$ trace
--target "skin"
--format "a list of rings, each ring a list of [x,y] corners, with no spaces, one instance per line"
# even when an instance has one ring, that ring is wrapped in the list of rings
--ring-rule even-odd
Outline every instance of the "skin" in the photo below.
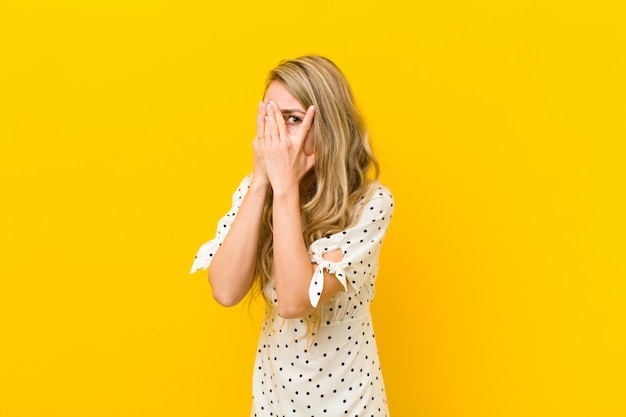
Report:
[[[300,180],[315,164],[313,121],[315,110],[312,106],[306,109],[293,97],[282,83],[275,81],[269,85],[263,102],[259,103],[257,118],[257,133],[253,142],[254,168],[251,184],[228,235],[215,255],[209,270],[209,279],[215,299],[222,305],[231,306],[240,302],[250,289],[253,282],[262,215],[268,187],[272,187],[273,192],[274,274],[279,316],[286,318],[299,318],[311,313],[316,309],[309,302],[308,289],[317,264],[310,262],[307,249],[302,235],[302,220],[300,212]],[[336,278],[325,271],[324,288],[317,309],[344,288]],[[342,260],[342,254],[340,249],[324,254],[322,258],[335,262]]]

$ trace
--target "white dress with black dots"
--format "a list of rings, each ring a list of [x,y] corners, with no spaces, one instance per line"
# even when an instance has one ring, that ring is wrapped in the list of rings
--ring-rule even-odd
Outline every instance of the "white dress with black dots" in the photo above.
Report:
[[[307,329],[305,323],[298,319],[283,319],[276,315],[263,323],[254,368],[252,417],[313,416],[387,417],[389,413],[369,307],[373,297],[375,281],[378,270],[378,257],[382,242],[393,213],[393,199],[388,189],[376,184],[376,189],[368,201],[359,202],[365,205],[357,222],[347,229],[315,241],[309,248],[310,260],[318,265],[311,282],[309,293],[312,305],[316,306],[322,291],[324,269],[336,276],[345,288],[323,305],[323,322],[311,341],[306,337]],[[247,175],[233,196],[231,210],[219,221],[216,237],[199,248],[191,273],[208,267],[214,254],[224,240],[250,185],[251,175]],[[322,258],[323,254],[338,249],[343,250],[343,260],[332,263]],[[275,304],[277,300],[271,284],[268,297]]]

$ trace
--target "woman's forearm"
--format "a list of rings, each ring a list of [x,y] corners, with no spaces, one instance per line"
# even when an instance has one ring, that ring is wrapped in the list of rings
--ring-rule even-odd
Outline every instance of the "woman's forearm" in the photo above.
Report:
[[[251,287],[254,277],[260,231],[264,206],[268,188],[267,182],[253,179],[245,196],[234,221],[224,241],[215,254],[209,269],[209,278],[214,298],[221,304],[225,306],[232,306],[240,302],[245,296]]]
[[[311,262],[303,238],[299,199],[299,191],[297,185],[283,191],[274,190],[273,211],[273,247],[275,283],[278,301],[278,313],[281,317],[288,318],[301,317],[311,312],[312,308],[308,296],[308,288],[314,271],[314,267]]]

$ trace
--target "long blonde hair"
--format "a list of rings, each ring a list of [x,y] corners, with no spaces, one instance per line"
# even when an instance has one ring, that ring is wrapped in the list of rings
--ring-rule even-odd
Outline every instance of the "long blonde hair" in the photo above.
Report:
[[[315,163],[314,167],[301,181],[301,187],[304,191],[301,203],[301,212],[304,226],[303,237],[307,247],[317,239],[347,229],[355,219],[357,202],[368,193],[369,185],[379,177],[379,165],[373,154],[364,121],[355,104],[351,89],[343,73],[332,61],[320,56],[310,55],[283,61],[269,73],[266,86],[275,81],[282,83],[304,108],[315,105],[315,117],[313,122]],[[260,237],[256,268],[256,276],[261,292],[270,306],[265,290],[273,274],[272,197],[271,189],[266,200]],[[310,317],[304,318],[311,334],[319,324],[322,312],[319,308]],[[275,314],[270,308],[269,314]]]

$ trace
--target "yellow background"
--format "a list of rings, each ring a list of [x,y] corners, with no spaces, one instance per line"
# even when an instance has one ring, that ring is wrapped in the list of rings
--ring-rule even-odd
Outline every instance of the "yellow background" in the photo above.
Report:
[[[250,169],[256,107],[267,71],[282,58],[317,52],[331,58],[346,72],[369,123],[383,167],[383,180],[394,192],[397,209],[383,250],[377,297],[372,307],[392,416],[444,417],[561,416],[626,416],[625,151],[626,18],[619,1],[394,1],[238,2],[133,0],[59,1],[9,0],[0,4],[0,416],[244,416],[249,412],[251,371],[258,329],[258,307],[221,308],[212,300],[205,274],[188,275],[197,247],[213,236],[218,218],[228,210],[232,191]]]

